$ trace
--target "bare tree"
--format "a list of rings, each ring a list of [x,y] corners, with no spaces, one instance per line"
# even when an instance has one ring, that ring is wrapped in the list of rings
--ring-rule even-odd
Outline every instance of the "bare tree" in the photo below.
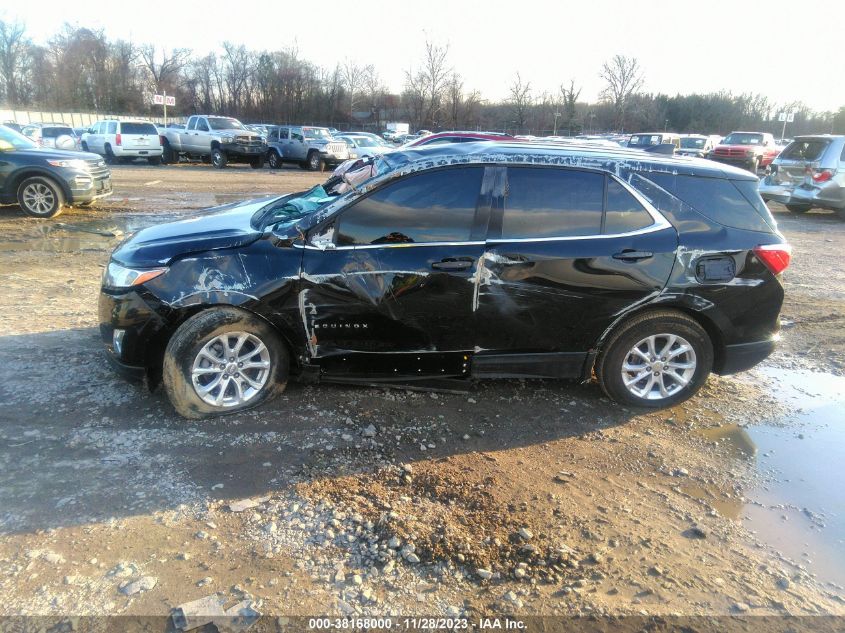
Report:
[[[186,65],[191,54],[190,49],[176,48],[169,51],[165,48],[160,49],[154,44],[148,44],[140,47],[140,54],[145,69],[149,75],[149,84],[148,89],[155,90],[170,88],[172,92],[178,87],[179,77]]]
[[[343,84],[349,95],[349,109],[350,117],[355,110],[358,102],[358,97],[360,96],[367,71],[367,68],[347,59],[342,65],[341,70],[343,80]]]
[[[523,130],[527,119],[527,115],[532,104],[531,86],[529,82],[523,82],[520,73],[517,73],[514,81],[510,87],[510,108],[512,114],[515,118],[513,122],[518,132]]]
[[[23,80],[24,67],[26,63],[27,51],[30,43],[25,34],[25,25],[21,22],[8,23],[0,19],[0,75],[3,81],[3,92],[9,105],[14,108],[20,103],[20,87]]]
[[[613,105],[617,119],[616,124],[620,130],[624,132],[624,122],[626,106],[630,97],[642,88],[644,80],[638,60],[635,58],[617,54],[611,60],[604,62],[600,75],[606,84],[599,96]]]
[[[402,95],[408,100],[407,111],[416,127],[424,125],[438,127],[440,116],[448,82],[452,71],[447,62],[448,52],[448,45],[441,46],[426,40],[425,47],[425,52],[422,69],[416,72],[412,69],[406,71],[405,89]]]

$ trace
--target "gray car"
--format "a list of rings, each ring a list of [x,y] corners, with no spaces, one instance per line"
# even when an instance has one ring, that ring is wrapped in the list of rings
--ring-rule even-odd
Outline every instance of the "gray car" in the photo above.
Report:
[[[823,134],[796,137],[771,164],[771,173],[760,181],[759,191],[763,199],[782,203],[793,213],[804,213],[813,208],[829,209],[837,212],[841,218],[845,220],[845,136]]]
[[[349,149],[346,142],[334,139],[327,128],[314,126],[280,126],[268,132],[267,141],[267,161],[272,169],[280,168],[283,163],[295,163],[304,169],[315,170],[322,170],[324,165],[336,165],[349,159]]]

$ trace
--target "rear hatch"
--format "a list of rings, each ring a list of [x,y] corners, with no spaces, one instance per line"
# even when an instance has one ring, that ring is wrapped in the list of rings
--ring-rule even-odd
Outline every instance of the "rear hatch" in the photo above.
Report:
[[[160,141],[157,129],[154,124],[145,122],[121,122],[121,145],[124,149],[133,150],[147,150],[156,149],[160,146]]]
[[[798,185],[806,181],[810,174],[822,167],[822,161],[827,149],[831,145],[832,139],[823,137],[802,137],[792,142],[784,149],[776,160],[777,169],[774,175],[775,184],[784,185]]]
[[[42,128],[42,134],[41,145],[45,147],[68,150],[72,150],[76,148],[76,137],[71,127],[50,126]]]

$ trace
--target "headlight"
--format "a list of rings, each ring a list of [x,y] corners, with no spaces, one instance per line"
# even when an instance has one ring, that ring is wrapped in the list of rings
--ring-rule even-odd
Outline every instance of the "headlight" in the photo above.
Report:
[[[358,157],[357,153],[353,152],[350,151],[348,154],[349,158],[356,158]]]
[[[102,285],[109,288],[120,289],[140,285],[165,273],[168,268],[142,269],[133,269],[124,267],[112,261],[108,265],[105,270],[102,281]]]
[[[47,163],[51,165],[56,167],[71,168],[81,170],[87,170],[87,165],[85,161],[81,159],[71,159],[69,160],[47,160]]]
[[[224,136],[222,137],[221,138],[221,142],[225,144],[229,144],[234,142],[234,137],[230,136]]]

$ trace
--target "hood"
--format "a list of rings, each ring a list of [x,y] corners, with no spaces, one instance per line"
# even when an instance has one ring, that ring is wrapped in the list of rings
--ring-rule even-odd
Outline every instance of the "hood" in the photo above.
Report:
[[[177,258],[192,253],[245,246],[255,241],[262,235],[262,231],[252,228],[250,221],[255,212],[281,196],[271,196],[211,209],[210,213],[178,221],[156,225],[137,232],[119,244],[111,256],[113,260],[127,267],[146,268],[167,265]]]
[[[763,149],[763,146],[757,145],[730,144],[729,144],[718,144],[714,149],[714,151],[727,149],[734,150],[739,150],[746,151],[750,150],[754,151]]]
[[[219,135],[242,136],[259,137],[263,135],[252,130],[240,129],[224,129],[222,130],[212,130],[213,133]]]
[[[14,155],[23,155],[37,157],[46,160],[68,160],[72,159],[95,160],[102,160],[102,156],[88,152],[72,151],[41,147],[26,149],[18,149],[14,150]]]

